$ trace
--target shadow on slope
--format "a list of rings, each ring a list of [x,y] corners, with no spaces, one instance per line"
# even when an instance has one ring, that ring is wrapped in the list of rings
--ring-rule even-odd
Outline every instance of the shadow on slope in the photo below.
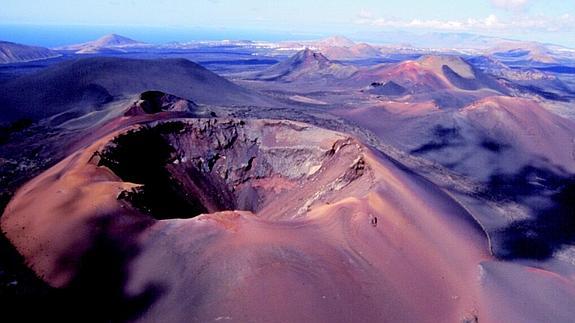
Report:
[[[139,225],[132,226],[130,230],[121,230],[121,239],[110,240],[109,237],[96,239],[93,246],[82,259],[82,269],[69,288],[55,288],[48,285],[31,270],[27,266],[24,259],[5,237],[4,233],[0,233],[0,304],[2,304],[2,321],[7,323],[16,322],[37,322],[41,321],[68,322],[119,322],[134,319],[142,315],[162,292],[161,285],[150,285],[140,294],[132,296],[124,295],[124,284],[127,279],[127,269],[130,261],[139,252],[130,237],[134,237],[149,224],[143,220]],[[111,215],[107,221],[94,224],[106,231],[119,226]],[[10,198],[2,196],[0,200],[0,215],[3,211]],[[67,259],[60,259],[64,266]]]
[[[575,243],[575,176],[563,176],[551,171],[526,165],[520,172],[512,175],[498,174],[492,176],[483,195],[498,201],[511,200],[530,207],[533,217],[513,222],[507,227],[495,232],[492,238],[494,245],[494,252],[497,257],[508,260],[515,259],[528,259],[543,260],[549,258],[556,251],[567,245]]]

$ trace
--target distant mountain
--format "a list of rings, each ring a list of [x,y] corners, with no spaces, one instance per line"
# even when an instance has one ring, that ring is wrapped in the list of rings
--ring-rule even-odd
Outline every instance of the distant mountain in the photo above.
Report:
[[[68,61],[48,68],[40,72],[9,81],[0,85],[0,123],[26,118],[36,120],[59,115],[59,121],[77,117],[91,111],[96,111],[114,100],[133,96],[145,91],[154,90],[170,93],[181,98],[204,104],[233,105],[266,105],[267,99],[227,80],[190,61],[183,59],[167,59],[147,60],[120,58],[98,57]]]
[[[328,58],[332,60],[349,60],[371,58],[381,56],[381,53],[379,49],[365,43],[356,43],[349,39],[342,36],[335,36],[319,40],[304,42],[285,42],[279,44],[279,48],[283,50],[291,48],[305,47],[320,52]]]
[[[352,47],[356,45],[356,43],[348,38],[347,38],[343,36],[335,35],[337,36],[333,36],[319,40],[320,41],[314,41],[313,44],[318,47]]]
[[[123,36],[115,34],[108,34],[90,43],[95,46],[106,47],[111,47],[131,45],[139,44],[143,44],[143,43]]]
[[[378,41],[383,44],[392,45],[398,45],[408,47],[443,49],[485,49],[497,42],[505,40],[504,39],[489,36],[485,36],[468,33],[451,33],[431,32],[422,34],[404,31],[392,31],[387,32],[382,32],[378,34]]]
[[[127,48],[134,47],[139,47],[147,45],[147,44],[122,36],[115,34],[108,34],[96,40],[84,43],[66,46],[57,48],[59,50],[72,51],[79,54],[107,53],[112,52],[121,52]]]
[[[61,56],[61,54],[46,48],[41,47],[24,45],[10,42],[0,41],[0,64],[18,63],[34,61],[47,59],[56,57]]]
[[[530,62],[553,64],[558,62],[558,58],[554,54],[551,49],[544,45],[536,42],[504,41],[506,42],[500,42],[489,48],[486,52],[490,55],[499,59],[508,60],[518,60]]]
[[[378,49],[368,44],[364,43],[359,43],[348,47],[335,46],[323,47],[320,49],[323,54],[330,59],[335,60],[353,60],[371,58],[375,58],[381,56],[381,51]]]
[[[381,55],[381,53],[377,48],[365,43],[357,43],[343,36],[334,36],[317,41],[310,42],[311,47],[315,48],[331,60],[350,60],[376,57]]]
[[[557,81],[557,77],[549,73],[532,68],[513,69],[499,61],[499,60],[492,56],[479,56],[472,59],[481,69],[489,74],[515,81],[537,81],[541,80],[548,81]]]
[[[459,52],[490,55],[496,53],[504,53],[509,51],[520,50],[527,52],[528,60],[546,63],[554,63],[554,60],[566,57],[571,59],[575,59],[575,50],[556,45],[531,41],[525,41],[515,40],[491,36],[480,35],[469,33],[449,33],[433,32],[421,34],[403,31],[394,31],[392,32],[383,32],[378,34],[378,42],[387,45],[384,47],[392,50],[412,48],[413,50],[418,49],[428,49],[439,50],[443,52]]]
[[[286,60],[276,64],[263,71],[256,74],[254,78],[259,80],[292,82],[297,81],[305,81],[323,79],[342,79],[350,76],[358,70],[354,67],[333,62],[321,53],[312,51],[308,48],[297,53]]]

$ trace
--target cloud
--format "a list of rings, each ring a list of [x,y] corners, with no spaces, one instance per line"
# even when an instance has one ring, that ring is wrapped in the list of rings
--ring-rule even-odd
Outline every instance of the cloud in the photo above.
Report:
[[[363,19],[370,19],[374,17],[373,13],[365,9],[361,9],[359,13],[358,14],[358,18]]]
[[[527,0],[490,0],[490,1],[494,6],[505,9],[510,9],[512,10],[521,9],[526,6],[529,1]]]
[[[462,20],[410,19],[412,20],[394,19],[390,19],[368,15],[362,11],[357,15],[356,24],[369,25],[377,27],[383,27],[405,29],[430,29],[435,30],[458,31],[519,31],[523,32],[536,31],[554,32],[559,31],[575,31],[575,16],[567,14],[554,17],[540,15],[532,16],[525,15],[521,16],[514,16],[506,20],[502,20],[494,14],[492,14],[484,18],[470,18]]]
[[[361,24],[365,24],[380,27],[405,28],[437,29],[444,30],[466,30],[474,28],[498,28],[504,26],[495,15],[491,15],[483,19],[474,19],[470,18],[466,20],[436,20],[414,19],[410,20],[390,19],[370,17],[367,17],[363,14],[359,14],[356,23]]]

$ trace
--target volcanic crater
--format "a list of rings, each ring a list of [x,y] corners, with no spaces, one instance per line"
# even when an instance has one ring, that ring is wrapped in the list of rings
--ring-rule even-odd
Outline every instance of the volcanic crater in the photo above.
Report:
[[[0,221],[2,230],[32,270],[49,286],[72,291],[73,298],[81,300],[82,312],[95,312],[106,321],[184,321],[205,322],[227,317],[240,321],[281,322],[373,322],[385,317],[394,322],[458,322],[477,320],[496,321],[503,310],[515,322],[524,317],[523,303],[509,303],[515,299],[485,286],[511,284],[519,273],[536,285],[546,283],[547,274],[517,267],[509,268],[490,253],[491,241],[473,215],[445,190],[412,172],[397,161],[346,134],[298,122],[283,120],[196,117],[213,115],[191,101],[157,91],[142,92],[139,99],[97,127],[89,128],[73,146],[73,153],[20,188],[5,209]],[[564,299],[573,294],[571,288],[548,298]],[[508,294],[522,293],[523,285],[516,285]],[[493,297],[505,297],[505,302],[490,302]]]
[[[337,192],[364,174],[367,166],[362,158],[360,144],[351,139],[334,133],[313,129],[306,125],[291,122],[264,120],[256,121],[208,119],[183,119],[177,121],[157,122],[132,129],[118,135],[97,152],[98,166],[106,166],[124,181],[141,185],[122,192],[118,197],[157,219],[180,218],[190,218],[200,214],[229,210],[241,210],[254,212],[261,216],[279,218],[302,215],[316,200],[330,201],[330,193]],[[262,211],[273,209],[270,204],[280,201],[284,207],[277,213],[277,206],[273,215]],[[348,164],[341,173],[333,170],[344,164]],[[307,193],[315,192],[310,199]],[[296,203],[285,203],[289,199]],[[273,134],[279,130],[279,135]]]
[[[304,217],[312,207],[336,202],[351,195],[358,196],[367,194],[374,184],[374,176],[364,158],[365,147],[350,136],[292,121],[221,119],[169,118],[162,121],[146,122],[128,126],[105,136],[73,154],[23,187],[8,206],[2,220],[2,228],[31,266],[45,281],[54,286],[66,286],[80,274],[85,255],[102,239],[131,244],[137,237],[134,233],[152,225],[158,220],[194,218],[199,215],[227,211],[248,211],[257,218],[278,221]],[[36,203],[40,194],[44,203]],[[60,223],[57,226],[44,223]],[[53,239],[56,235],[64,238]]]

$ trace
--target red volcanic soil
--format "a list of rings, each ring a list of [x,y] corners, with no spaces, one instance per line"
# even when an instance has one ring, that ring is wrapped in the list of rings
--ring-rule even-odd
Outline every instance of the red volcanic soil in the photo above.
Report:
[[[423,67],[419,62],[413,61],[408,61],[397,64],[391,65],[386,65],[359,73],[353,77],[354,82],[363,82],[367,84],[374,82],[393,81],[404,87],[411,89],[416,92],[434,91],[451,88],[450,84],[434,71]]]
[[[494,78],[478,70],[458,56],[432,56],[427,56],[415,61],[405,61],[400,63],[380,66],[358,72],[351,77],[348,83],[362,86],[366,86],[374,82],[379,83],[384,83],[392,81],[405,88],[412,94],[420,93],[424,94],[439,91],[455,91],[464,93],[481,90],[485,92],[496,93],[508,93],[508,90]]]
[[[387,101],[379,102],[374,106],[351,109],[338,109],[333,112],[373,132],[383,141],[403,150],[412,152],[451,168],[476,180],[484,181],[498,173],[515,173],[525,166],[534,165],[567,172],[571,174],[575,173],[575,122],[559,116],[547,110],[537,101],[517,97],[491,96],[476,101],[460,109],[441,109],[435,104],[429,101],[420,103]]]
[[[568,119],[563,118],[547,110],[535,101],[521,98],[497,96],[499,97],[490,97],[479,101],[461,110],[458,114],[469,123],[475,125],[486,136],[513,143],[523,151],[535,156],[549,160],[552,164],[563,168],[571,173],[575,173],[575,123]]]
[[[509,268],[492,258],[485,235],[469,213],[442,190],[347,135],[285,120],[184,119],[144,122],[114,131],[77,151],[21,188],[6,208],[0,222],[2,229],[32,269],[52,286],[67,287],[82,282],[117,280],[109,287],[126,299],[137,300],[129,316],[131,320],[174,322],[239,321],[272,322],[456,322],[529,320],[531,311],[521,311],[531,303],[552,320],[572,311],[575,288],[569,279],[555,295],[546,282],[552,273],[519,265]],[[538,288],[549,298],[547,304],[538,304],[539,298],[523,297],[519,303],[513,291],[522,291]],[[525,280],[519,284],[514,274],[518,271]],[[552,306],[561,299],[562,312]],[[499,285],[510,286],[501,292]]]

